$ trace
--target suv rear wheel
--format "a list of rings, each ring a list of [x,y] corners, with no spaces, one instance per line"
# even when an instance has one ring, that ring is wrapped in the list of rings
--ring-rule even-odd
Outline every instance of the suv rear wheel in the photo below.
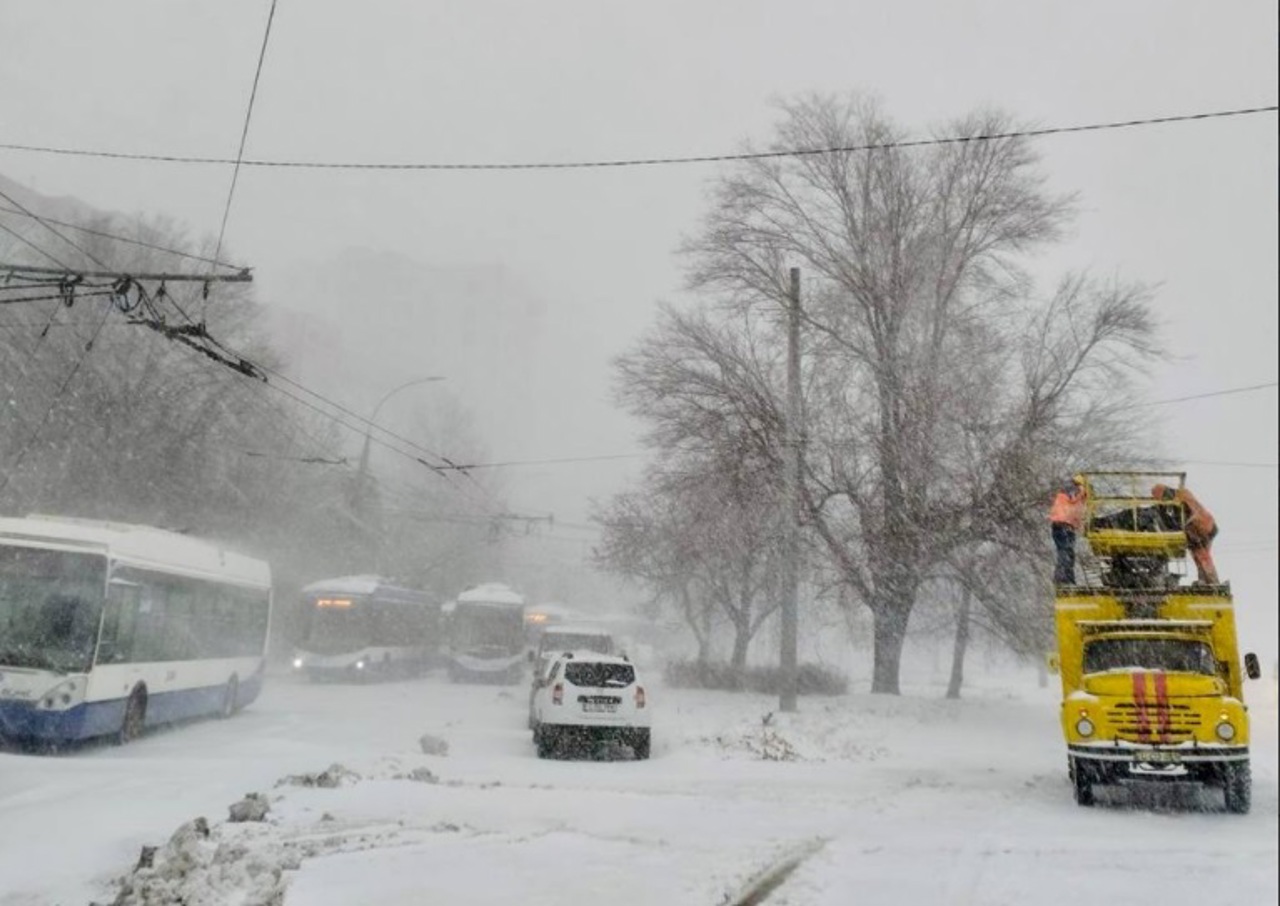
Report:
[[[650,756],[650,730],[646,728],[632,730],[631,745],[634,755],[637,760],[647,760]]]
[[[534,731],[534,740],[537,756],[542,759],[550,758],[556,752],[558,740],[553,734],[555,730],[539,724]]]

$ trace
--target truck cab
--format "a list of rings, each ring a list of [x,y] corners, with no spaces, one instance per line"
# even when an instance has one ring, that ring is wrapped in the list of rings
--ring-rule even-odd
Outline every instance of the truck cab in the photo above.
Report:
[[[1257,659],[1246,654],[1243,669],[1238,650],[1233,597],[1229,585],[1182,584],[1186,538],[1176,517],[1146,490],[1156,483],[1183,485],[1182,473],[1086,473],[1086,512],[1083,532],[1089,551],[1082,584],[1057,588],[1054,619],[1059,651],[1053,660],[1062,680],[1061,723],[1068,750],[1069,773],[1078,804],[1093,805],[1096,786],[1132,782],[1197,782],[1222,788],[1227,810],[1242,814],[1250,808],[1249,723],[1243,690],[1244,677],[1257,678]]]

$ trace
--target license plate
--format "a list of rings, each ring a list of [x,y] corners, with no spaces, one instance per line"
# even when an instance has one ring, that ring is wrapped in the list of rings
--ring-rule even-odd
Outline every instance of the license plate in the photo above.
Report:
[[[599,702],[584,702],[582,706],[584,712],[608,713],[612,713],[616,711],[617,705],[613,703]]]
[[[1171,751],[1149,751],[1139,755],[1135,760],[1142,762],[1153,764],[1177,764],[1181,762],[1181,757],[1179,753]]]

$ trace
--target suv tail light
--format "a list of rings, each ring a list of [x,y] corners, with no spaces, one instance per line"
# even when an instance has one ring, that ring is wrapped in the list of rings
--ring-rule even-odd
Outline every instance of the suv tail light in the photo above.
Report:
[[[644,708],[646,704],[646,694],[644,688],[637,685],[635,693],[635,704],[638,709]]]
[[[552,693],[552,704],[557,705],[561,705],[563,701],[563,684],[558,682],[553,686]]]

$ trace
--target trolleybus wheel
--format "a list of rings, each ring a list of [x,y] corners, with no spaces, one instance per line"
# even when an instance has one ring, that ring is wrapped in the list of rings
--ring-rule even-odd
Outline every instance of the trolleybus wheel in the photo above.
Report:
[[[224,691],[222,706],[219,712],[219,717],[223,719],[230,718],[236,711],[238,707],[238,678],[234,673],[229,679]]]
[[[116,736],[117,744],[123,745],[134,740],[140,736],[144,727],[147,703],[146,691],[143,687],[139,686],[130,694],[120,728]]]

